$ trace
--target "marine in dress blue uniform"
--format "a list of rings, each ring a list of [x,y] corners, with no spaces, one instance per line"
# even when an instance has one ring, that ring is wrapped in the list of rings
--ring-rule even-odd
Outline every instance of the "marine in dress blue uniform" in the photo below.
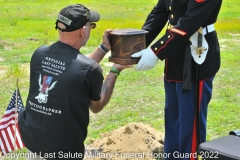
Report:
[[[214,28],[214,24],[217,20],[217,17],[221,8],[222,0],[159,0],[148,16],[142,28],[144,30],[150,32],[146,36],[146,46],[150,46],[148,48],[136,53],[131,56],[134,57],[141,57],[141,58],[135,69],[138,71],[152,69],[159,60],[165,60],[164,74],[165,72],[164,83],[166,96],[165,109],[165,136],[164,153],[171,153],[167,160],[176,159],[182,159],[186,160],[195,158],[187,155],[196,152],[197,145],[202,142],[206,141],[207,108],[211,98],[212,92],[212,82],[220,67],[220,52],[217,34]],[[189,65],[185,60],[188,47],[191,45],[190,39],[193,34],[197,32],[202,27],[202,33],[207,42],[209,48],[206,55],[206,58],[202,64],[197,64],[191,56]],[[195,106],[196,100],[196,90],[198,93],[197,101],[198,99],[199,119],[199,124],[196,124]],[[166,33],[152,45],[153,41],[162,30]],[[183,88],[186,83],[185,77],[188,77],[190,87]],[[196,84],[196,77],[199,77],[199,82]],[[200,136],[196,136],[198,127]],[[174,153],[181,153],[181,156],[174,155]],[[199,66],[200,72],[196,73]],[[186,70],[191,71],[186,75]],[[199,137],[200,142],[197,142],[197,137]],[[167,24],[167,30],[163,29]]]

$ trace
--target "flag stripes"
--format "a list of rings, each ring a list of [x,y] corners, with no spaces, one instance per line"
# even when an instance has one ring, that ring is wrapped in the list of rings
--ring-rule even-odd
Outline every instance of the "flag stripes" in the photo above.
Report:
[[[15,124],[15,122],[16,114],[15,116],[16,108],[12,108],[12,109],[6,111],[0,123],[0,130],[5,128],[11,124]]]
[[[1,130],[0,133],[0,146],[3,153],[8,153],[15,150],[14,148],[15,142],[16,144],[16,150],[17,148],[21,148],[25,147],[22,141],[19,133],[18,124],[15,125],[17,125],[17,129],[14,125],[12,125],[5,130]],[[14,137],[14,136],[16,130],[16,143]]]

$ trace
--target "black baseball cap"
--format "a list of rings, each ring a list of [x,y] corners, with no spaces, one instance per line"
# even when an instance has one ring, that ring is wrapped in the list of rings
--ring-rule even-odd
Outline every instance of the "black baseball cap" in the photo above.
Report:
[[[80,4],[76,4],[74,5],[69,5],[62,9],[57,16],[56,25],[55,29],[58,29],[64,32],[69,32],[74,31],[78,29],[83,27],[87,22],[96,22],[100,20],[100,16],[98,12],[91,10]],[[64,24],[66,28],[66,29],[59,28],[57,24],[60,22]]]

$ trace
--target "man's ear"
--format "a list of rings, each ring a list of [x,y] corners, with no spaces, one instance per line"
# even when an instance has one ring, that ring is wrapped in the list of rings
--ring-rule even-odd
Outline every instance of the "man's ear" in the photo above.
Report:
[[[80,35],[83,36],[84,36],[84,35],[86,31],[86,26],[84,26],[81,28],[80,28],[79,32],[80,30]]]

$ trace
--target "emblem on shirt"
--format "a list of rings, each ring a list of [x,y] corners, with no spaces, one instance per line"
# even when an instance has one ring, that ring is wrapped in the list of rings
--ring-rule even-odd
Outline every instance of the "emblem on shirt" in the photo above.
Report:
[[[43,76],[43,80],[42,82],[41,74],[39,74],[39,78],[38,81],[39,85],[39,89],[40,93],[38,94],[39,95],[34,98],[39,100],[37,101],[40,103],[47,103],[48,97],[48,92],[54,88],[57,82],[58,81],[56,81],[51,84],[52,80],[52,77],[50,76]]]

